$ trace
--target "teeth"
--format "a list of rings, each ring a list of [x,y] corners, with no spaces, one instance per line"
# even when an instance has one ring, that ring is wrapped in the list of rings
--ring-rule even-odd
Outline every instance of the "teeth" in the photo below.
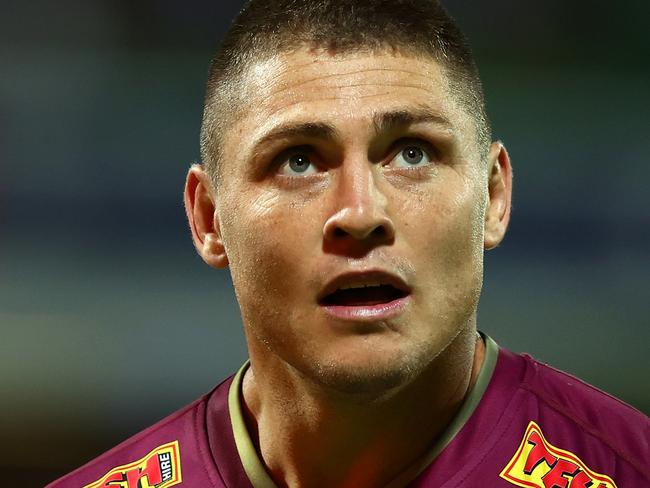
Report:
[[[378,287],[383,285],[383,283],[377,282],[368,282],[370,283],[358,284],[354,284],[341,286],[339,289],[342,290],[371,287]]]

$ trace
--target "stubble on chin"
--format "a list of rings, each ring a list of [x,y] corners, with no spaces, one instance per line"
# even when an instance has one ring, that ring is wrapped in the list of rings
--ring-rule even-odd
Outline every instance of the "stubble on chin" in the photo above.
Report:
[[[352,402],[366,403],[388,398],[397,393],[416,378],[433,360],[434,356],[425,345],[418,345],[405,352],[396,350],[384,353],[378,352],[374,354],[366,352],[350,361],[337,360],[321,361],[315,363],[310,367],[311,371],[306,373],[314,383],[335,395],[343,397]]]

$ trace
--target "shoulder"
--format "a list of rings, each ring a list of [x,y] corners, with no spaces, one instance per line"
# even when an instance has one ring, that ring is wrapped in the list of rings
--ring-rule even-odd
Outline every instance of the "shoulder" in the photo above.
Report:
[[[606,465],[610,473],[619,473],[619,481],[627,477],[623,472],[631,474],[632,478],[650,480],[650,473],[646,463],[650,456],[650,420],[647,416],[620,400],[573,376],[534,359],[526,354],[518,355],[502,349],[503,360],[510,364],[520,363],[524,371],[518,386],[521,396],[520,410],[530,420],[534,422],[534,429],[538,430],[545,442],[578,454],[592,465]],[[530,423],[526,432],[532,432]]]
[[[46,488],[85,487],[105,486],[105,482],[116,481],[124,481],[140,472],[145,471],[149,477],[157,479],[161,482],[177,480],[181,470],[180,447],[182,443],[185,452],[186,433],[194,431],[195,421],[206,399],[201,398],[125,441],[69,474],[51,484]]]
[[[525,354],[521,355],[528,369],[520,386],[537,397],[540,402],[564,416],[585,431],[600,438],[613,449],[648,452],[650,436],[650,418],[626,403],[572,375],[552,367]]]
[[[217,486],[211,483],[213,477],[206,467],[210,464],[210,454],[205,425],[206,411],[208,399],[215,395],[221,395],[229,382],[230,378],[223,382],[211,392],[133,436],[74,471],[50,484],[45,488],[96,488],[114,484],[118,486],[141,486],[143,479],[148,480],[146,486],[171,487],[190,478],[205,486]],[[189,471],[189,466],[201,468]]]

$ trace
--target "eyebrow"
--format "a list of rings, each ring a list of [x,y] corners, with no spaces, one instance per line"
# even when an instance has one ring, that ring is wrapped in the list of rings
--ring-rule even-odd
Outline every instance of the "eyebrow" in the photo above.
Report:
[[[406,126],[422,123],[426,123],[438,125],[450,131],[453,126],[447,118],[427,107],[416,107],[416,108],[377,113],[373,118],[374,133],[379,134],[391,131]]]
[[[441,126],[450,131],[453,126],[447,118],[427,107],[417,107],[378,113],[373,116],[373,129],[376,135],[403,127],[420,123],[428,123]],[[304,137],[331,141],[341,139],[340,133],[333,125],[323,122],[289,122],[275,127],[259,139],[254,145],[254,152],[264,145],[274,140]]]
[[[271,141],[279,139],[286,139],[302,137],[330,140],[334,140],[340,138],[340,134],[332,125],[321,122],[316,122],[296,123],[291,122],[279,125],[267,133],[254,144],[256,149]]]

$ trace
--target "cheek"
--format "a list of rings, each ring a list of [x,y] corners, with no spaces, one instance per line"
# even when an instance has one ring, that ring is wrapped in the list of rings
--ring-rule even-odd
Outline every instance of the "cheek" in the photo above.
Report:
[[[309,285],[307,273],[310,256],[314,256],[314,248],[309,248],[309,242],[306,238],[307,228],[302,217],[298,215],[290,208],[286,208],[272,197],[264,196],[249,201],[253,203],[234,207],[228,210],[228,216],[225,222],[227,228],[222,229],[235,290],[243,314],[252,318],[264,316],[267,321],[270,315],[281,309],[285,314],[291,311],[292,297],[299,295],[294,291],[300,290],[302,295]],[[247,201],[244,197],[239,201]]]
[[[466,254],[468,249],[481,248],[482,240],[482,212],[476,195],[468,189],[456,188],[449,184],[446,191],[440,191],[433,194],[419,195],[416,201],[405,201],[397,211],[398,215],[407,216],[403,222],[404,230],[408,235],[406,239],[419,247],[412,250],[447,258],[460,254]]]
[[[227,245],[229,256],[233,256],[230,267],[233,283],[246,333],[255,338],[256,343],[263,344],[270,350],[281,355],[303,350],[310,344],[314,342],[309,330],[303,330],[300,326],[313,320],[309,303],[310,297],[316,297],[317,287],[310,281],[314,275],[310,271],[319,246],[308,237],[309,229],[304,220],[307,216],[292,209],[277,206],[268,210],[261,219],[258,213],[242,209],[231,228]]]
[[[476,204],[478,195],[469,190],[449,192],[448,197],[429,198],[424,212],[413,215],[406,224],[407,241],[412,248],[410,252],[416,261],[416,268],[421,270],[424,287],[438,297],[433,300],[439,304],[450,301],[449,306],[459,306],[461,301],[466,305],[478,299],[482,282],[483,250],[483,231],[481,206]]]

